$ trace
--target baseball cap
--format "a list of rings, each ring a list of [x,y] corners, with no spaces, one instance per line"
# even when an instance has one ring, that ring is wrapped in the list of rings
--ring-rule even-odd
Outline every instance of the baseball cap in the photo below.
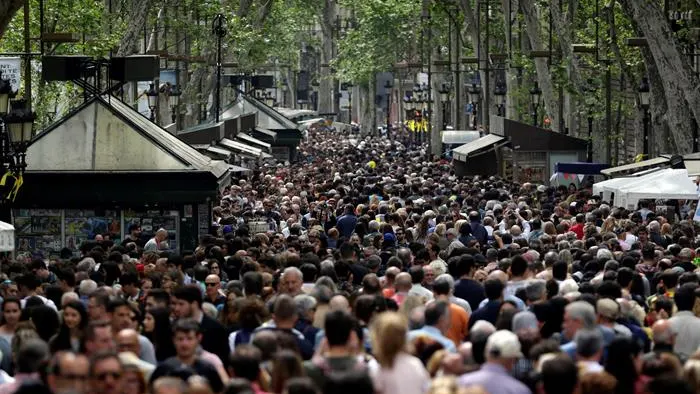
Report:
[[[507,330],[499,330],[492,334],[487,341],[485,350],[487,354],[497,358],[519,358],[523,357],[521,350],[521,345],[516,334]]]
[[[395,235],[391,233],[385,233],[383,237],[384,242],[392,242],[392,243],[396,241]]]

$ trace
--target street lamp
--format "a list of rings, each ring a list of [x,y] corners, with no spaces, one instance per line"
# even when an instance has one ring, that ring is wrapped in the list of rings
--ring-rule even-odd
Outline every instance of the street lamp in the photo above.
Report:
[[[443,130],[446,130],[448,122],[447,121],[447,113],[446,115],[447,104],[449,100],[449,94],[450,92],[446,84],[442,84],[441,88],[438,91],[438,92],[440,96],[440,100],[442,107]]]
[[[217,61],[216,65],[217,69],[216,87],[215,108],[215,120],[218,124],[221,108],[221,82],[222,60],[222,39],[227,34],[226,25],[226,20],[224,14],[217,14],[214,18],[212,24],[212,32],[217,38]]]
[[[268,91],[264,93],[265,104],[270,107],[271,107],[274,105],[274,101],[275,101],[271,91]]]
[[[175,123],[177,122],[178,108],[179,104],[179,100],[182,92],[179,89],[177,85],[174,85],[171,90],[169,94],[169,105],[171,112],[172,122]]]
[[[18,190],[17,184],[22,176],[26,168],[26,150],[33,136],[33,129],[36,118],[35,113],[28,109],[26,100],[22,99],[9,101],[17,95],[13,90],[9,79],[0,78],[0,172],[5,173],[9,171],[17,179],[11,190],[3,196],[3,200],[13,200]]]
[[[497,112],[498,116],[505,116],[505,98],[507,91],[507,87],[505,81],[498,81],[495,85],[494,91],[494,95],[497,101]]]
[[[478,102],[480,98],[480,88],[475,81],[473,82],[471,87],[468,90],[469,95],[473,110],[473,114],[474,118],[473,127],[475,130],[478,129]]]
[[[391,127],[391,95],[392,97],[391,91],[393,87],[392,82],[388,79],[385,83],[384,87],[386,90],[387,101],[386,118],[386,123],[387,131],[386,129],[387,137],[388,138],[390,137]]]
[[[156,114],[159,92],[154,88],[154,83],[150,83],[150,87],[146,94],[149,108],[150,112],[150,120],[154,122],[156,118]]]
[[[532,103],[533,113],[533,126],[538,126],[538,110],[540,103],[542,92],[539,87],[537,82],[535,82],[533,87],[530,91],[530,94]]]
[[[638,89],[639,97],[639,103],[642,109],[643,113],[643,153],[646,159],[648,157],[650,152],[649,151],[650,117],[649,118],[650,98],[650,89],[649,82],[647,77],[643,77]]]
[[[286,98],[289,86],[287,81],[285,78],[282,82],[282,86],[281,84],[283,94],[282,99],[282,106],[285,107],[286,107]]]

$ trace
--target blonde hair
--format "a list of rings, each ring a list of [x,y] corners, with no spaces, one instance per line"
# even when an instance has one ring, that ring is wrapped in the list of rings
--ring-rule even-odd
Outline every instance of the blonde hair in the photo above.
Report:
[[[692,388],[695,393],[700,393],[700,360],[696,359],[694,354],[693,358],[689,359],[685,364],[683,368],[683,376],[684,380],[690,384]]]
[[[402,314],[395,312],[384,312],[376,317],[372,323],[370,332],[375,358],[383,368],[391,368],[397,355],[404,350],[406,344],[407,326],[408,324],[406,319]]]

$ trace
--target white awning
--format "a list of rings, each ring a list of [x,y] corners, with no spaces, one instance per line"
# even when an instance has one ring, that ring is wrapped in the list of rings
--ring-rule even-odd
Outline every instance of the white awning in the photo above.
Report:
[[[465,161],[471,153],[472,153],[499,143],[505,140],[506,138],[502,136],[494,134],[489,134],[476,140],[463,145],[453,150],[453,159],[460,161]]]
[[[244,133],[238,133],[235,138],[241,140],[242,143],[255,145],[255,147],[259,147],[269,151],[271,147],[271,144],[264,142],[249,135]]]
[[[671,158],[663,157],[658,157],[652,159],[641,161],[642,162],[633,163],[601,170],[602,175],[613,177],[625,172],[636,172],[647,167],[657,166],[669,163]]]
[[[466,144],[476,140],[480,138],[479,132],[474,130],[445,130],[441,132],[442,134],[442,144]]]
[[[15,247],[15,227],[11,224],[0,221],[0,252],[10,252],[14,251]]]
[[[229,149],[240,153],[262,158],[272,158],[272,155],[264,152],[261,149],[244,144],[240,142],[235,141],[225,138],[224,138],[219,141],[220,145],[227,149]]]

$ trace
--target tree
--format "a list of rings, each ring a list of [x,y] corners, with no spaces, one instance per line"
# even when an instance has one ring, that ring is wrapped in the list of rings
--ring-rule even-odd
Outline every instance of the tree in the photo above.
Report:
[[[15,15],[24,4],[26,0],[0,0],[0,38],[3,37],[8,26],[14,17]]]

